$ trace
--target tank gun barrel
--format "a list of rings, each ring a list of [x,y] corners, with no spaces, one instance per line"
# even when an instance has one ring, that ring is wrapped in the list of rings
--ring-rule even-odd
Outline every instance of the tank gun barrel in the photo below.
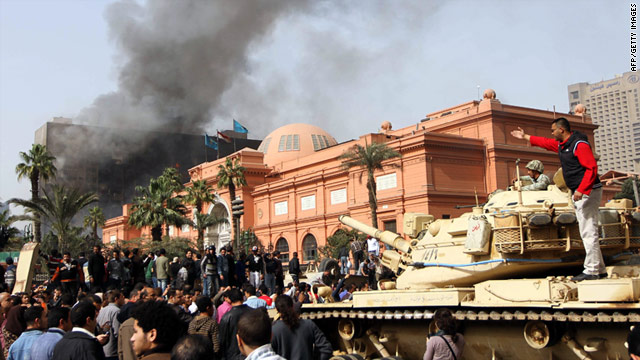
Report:
[[[345,225],[378,239],[384,243],[407,254],[411,252],[411,244],[399,235],[390,231],[383,231],[371,226],[369,226],[346,215],[339,216],[339,221]]]

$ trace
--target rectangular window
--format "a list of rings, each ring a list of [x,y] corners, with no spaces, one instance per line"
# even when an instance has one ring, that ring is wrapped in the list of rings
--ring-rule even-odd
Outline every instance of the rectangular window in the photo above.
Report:
[[[293,150],[299,150],[299,135],[294,135],[293,138]]]
[[[287,201],[283,201],[274,204],[274,213],[276,216],[280,215],[284,215],[288,213],[288,203]]]
[[[347,199],[347,189],[345,188],[343,189],[342,189],[331,191],[330,198],[331,196],[331,205],[341,204],[342,203],[346,203]]]
[[[397,180],[396,173],[385,175],[376,177],[376,187],[377,191],[379,191],[393,188],[397,187]]]
[[[312,196],[301,197],[301,210],[306,210],[315,209],[315,195],[310,195]]]
[[[312,134],[312,140],[314,151],[316,151],[320,149],[317,136],[314,134]]]
[[[115,235],[111,235],[110,238],[110,242],[111,244],[115,244],[117,240],[117,236]]]
[[[292,140],[293,136],[291,135],[287,135],[286,146],[286,151],[291,151],[292,149]]]
[[[579,97],[579,92],[577,91],[573,91],[572,93],[571,91],[571,95],[572,99],[578,99]]]
[[[282,135],[280,139],[279,144],[278,151],[281,152],[285,151],[285,147],[286,135]]]

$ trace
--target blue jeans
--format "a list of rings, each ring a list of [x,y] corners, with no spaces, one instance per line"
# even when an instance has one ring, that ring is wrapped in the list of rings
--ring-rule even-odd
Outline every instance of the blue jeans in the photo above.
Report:
[[[207,276],[202,278],[203,296],[210,296],[211,277],[212,276]]]
[[[219,282],[220,280],[218,276],[216,275],[208,275],[202,279],[203,281],[203,295],[206,296],[215,296],[219,290],[220,286]]]
[[[265,284],[269,291],[269,296],[274,293],[275,287],[275,274],[271,273],[266,273],[265,276]]]
[[[347,261],[348,263],[348,257],[346,256],[342,256],[341,258],[340,256],[341,266],[341,272],[344,276],[345,275],[348,273]]]
[[[158,285],[161,289],[163,293],[166,288],[168,283],[168,279],[157,279]]]

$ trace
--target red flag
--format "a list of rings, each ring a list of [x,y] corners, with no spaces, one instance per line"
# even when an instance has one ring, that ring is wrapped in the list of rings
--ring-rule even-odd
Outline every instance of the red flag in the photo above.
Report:
[[[228,136],[224,134],[219,131],[217,131],[217,136],[221,139],[228,143],[231,143],[232,140],[231,137]]]

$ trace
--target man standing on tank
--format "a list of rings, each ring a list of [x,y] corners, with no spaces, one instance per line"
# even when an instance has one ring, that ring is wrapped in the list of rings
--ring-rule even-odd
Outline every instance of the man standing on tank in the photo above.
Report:
[[[581,236],[586,253],[583,273],[573,278],[574,281],[593,280],[606,277],[605,265],[599,245],[598,224],[598,211],[602,195],[602,185],[597,176],[597,164],[594,158],[587,136],[577,131],[572,132],[568,119],[560,117],[552,122],[551,129],[554,139],[545,138],[526,134],[522,128],[511,131],[511,135],[519,139],[525,139],[533,145],[552,151],[558,152],[565,182],[567,186],[571,191]]]

